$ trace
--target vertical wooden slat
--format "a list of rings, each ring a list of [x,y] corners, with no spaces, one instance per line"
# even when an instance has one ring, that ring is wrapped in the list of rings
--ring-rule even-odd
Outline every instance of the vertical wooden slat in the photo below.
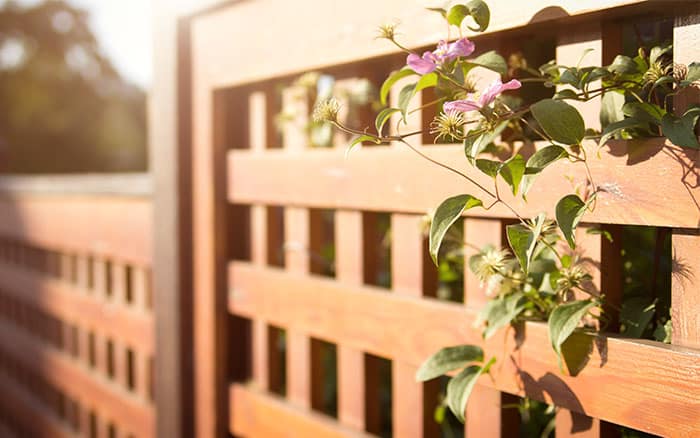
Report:
[[[472,393],[466,410],[465,437],[470,438],[483,436],[504,437],[517,435],[519,424],[518,413],[516,409],[504,409],[502,405],[518,403],[517,397],[502,393],[494,389],[477,384]],[[491,299],[486,293],[479,279],[469,270],[468,263],[469,258],[488,244],[500,249],[505,243],[502,239],[503,231],[501,221],[490,219],[464,218],[464,240],[468,244],[465,250],[465,304],[471,308],[480,309]]]
[[[672,326],[672,343],[689,347],[700,348],[700,295],[698,291],[700,287],[700,234],[697,230],[691,231],[674,230],[672,238],[672,306],[671,310]]]
[[[268,372],[269,367],[268,346],[268,330],[266,321],[255,318],[252,322],[252,352],[253,360],[252,367],[253,379],[260,388],[267,389],[269,381]],[[265,93],[260,91],[251,93],[249,97],[249,120],[250,148],[255,153],[263,153],[266,148],[267,138],[267,113],[266,109],[267,97]],[[267,208],[263,205],[252,205],[251,210],[251,262],[259,266],[266,265],[268,257],[267,220]]]
[[[127,302],[127,266],[121,263],[114,263],[112,266],[112,273],[111,277],[112,285],[112,301],[118,306],[125,306]],[[123,342],[118,339],[114,339],[114,366],[115,380],[124,388],[128,388],[127,350],[128,346]]]
[[[602,62],[603,50],[601,23],[597,21],[593,23],[584,23],[577,25],[572,25],[573,28],[559,34],[556,52],[556,59],[559,64],[573,66],[579,65],[579,60],[581,66],[600,66]],[[579,110],[585,122],[586,128],[600,129],[599,113],[600,109],[600,98],[595,98],[587,102],[581,102],[567,101]],[[599,82],[591,83],[591,89],[596,89]],[[582,60],[585,51],[591,49]]]
[[[395,436],[408,437],[433,436],[438,433],[438,426],[430,414],[437,399],[437,390],[435,382],[422,384],[415,381],[416,366],[402,362],[395,358],[392,362],[392,386],[393,432]],[[392,286],[394,293],[408,296],[419,297],[423,295],[424,239],[421,229],[422,218],[417,215],[393,214],[391,218],[392,242]]]
[[[337,346],[338,380],[338,417],[342,423],[359,430],[365,430],[365,403],[364,384],[365,372],[363,352],[341,344]],[[339,282],[358,285],[363,283],[363,225],[361,212],[340,210],[336,212],[335,218],[336,260],[336,277]]]
[[[311,350],[311,340],[307,335],[289,327],[287,334],[288,398],[297,405],[306,408],[311,408],[310,370]],[[308,256],[309,240],[309,211],[303,208],[293,207],[287,207],[285,211],[286,258],[287,268],[290,272],[301,274],[308,274],[310,269]]]

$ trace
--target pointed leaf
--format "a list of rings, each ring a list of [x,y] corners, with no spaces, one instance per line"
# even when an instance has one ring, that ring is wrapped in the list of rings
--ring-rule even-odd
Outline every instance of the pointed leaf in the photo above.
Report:
[[[407,77],[411,75],[418,75],[411,69],[407,67],[402,69],[394,72],[390,74],[384,82],[380,90],[380,100],[383,106],[387,104],[387,98],[391,89],[393,85],[401,79]]]
[[[616,92],[609,92],[604,94],[601,100],[600,122],[602,127],[604,128],[610,124],[624,119],[622,108],[625,102],[625,98],[624,95]]]
[[[375,126],[377,130],[377,134],[382,137],[382,131],[383,127],[390,118],[392,114],[401,111],[396,108],[385,108],[378,114],[375,120]]]
[[[504,131],[509,122],[505,121],[496,126],[495,130],[482,132],[476,131],[470,131],[467,136],[464,142],[465,150],[465,154],[468,160],[474,165],[476,157]]]
[[[474,365],[464,369],[457,375],[450,380],[447,387],[447,403],[450,409],[459,421],[464,422],[466,406],[470,395],[478,379],[484,371],[482,367]]]
[[[544,214],[540,214],[535,220],[535,224],[532,228],[521,224],[516,224],[507,226],[506,231],[507,237],[509,244],[520,264],[524,272],[527,274],[529,270],[529,265],[536,246],[537,241],[542,230],[545,220]]]
[[[562,345],[574,331],[579,324],[581,320],[590,309],[596,306],[596,303],[590,300],[571,301],[557,306],[551,313],[548,321],[549,335],[552,346],[559,358],[560,368],[563,368],[561,348]]]
[[[449,198],[440,205],[435,212],[431,225],[429,239],[429,249],[432,260],[437,266],[438,253],[443,239],[450,226],[455,223],[464,211],[475,207],[483,205],[482,201],[468,194],[464,194]]]
[[[666,114],[666,110],[657,105],[645,102],[630,102],[624,104],[622,107],[622,111],[625,116],[644,122],[652,123],[657,125],[661,123],[662,118]]]
[[[555,212],[558,225],[565,237],[571,248],[575,250],[575,229],[586,210],[587,204],[576,195],[574,194],[570,194],[560,199],[556,206]]]
[[[532,172],[540,172],[555,161],[568,157],[568,152],[563,147],[555,145],[551,145],[540,149],[528,159],[526,166],[527,169],[532,169]]]
[[[694,62],[688,65],[688,72],[686,76],[685,80],[691,83],[700,80],[700,62]]]
[[[479,362],[483,361],[483,351],[481,347],[470,345],[463,345],[461,346],[447,347],[440,350],[425,361],[418,370],[416,374],[416,380],[420,382],[430,380],[441,376],[450,371],[463,367],[472,362]]]
[[[608,70],[614,73],[619,74],[632,74],[637,72],[638,66],[636,62],[631,58],[627,56],[621,55],[617,55],[612,64],[608,66]]]
[[[644,128],[646,124],[643,122],[634,118],[626,118],[620,121],[612,123],[606,126],[602,133],[601,137],[599,141],[599,145],[602,146],[608,141],[613,138],[622,133],[624,130],[638,128]]]
[[[417,83],[405,85],[400,91],[399,93],[398,104],[398,108],[400,109],[404,122],[407,113],[408,107],[412,98],[413,98],[415,94],[415,90]]]
[[[496,178],[503,164],[502,162],[498,161],[491,160],[485,159],[475,159],[475,166],[481,171],[492,178]]]
[[[502,75],[506,74],[508,69],[507,64],[504,58],[495,51],[490,51],[485,53],[484,53],[469,61],[470,64],[474,64],[488,69],[496,72]]]
[[[662,118],[661,123],[663,134],[674,144],[678,146],[696,149],[700,149],[700,144],[695,133],[695,126],[700,115],[700,107],[693,107],[687,111],[683,116],[679,118],[671,114],[667,114]]]
[[[563,101],[550,99],[544,99],[531,106],[531,112],[546,134],[552,138],[556,142],[567,145],[579,145],[585,134],[585,125],[582,117],[577,109]]]
[[[521,292],[515,292],[503,298],[497,298],[491,301],[489,306],[485,309],[485,313],[481,316],[487,324],[482,333],[483,338],[487,339],[497,332],[501,328],[511,323],[521,312],[525,307],[527,301]]]
[[[349,154],[356,145],[360,144],[365,141],[370,141],[376,144],[380,144],[381,143],[379,139],[374,136],[370,135],[361,135],[357,137],[356,137],[346,149],[345,154],[345,159],[347,159],[349,155]]]
[[[500,171],[502,177],[511,188],[513,195],[516,195],[520,186],[521,181],[525,172],[525,159],[519,154],[517,154],[504,163]]]

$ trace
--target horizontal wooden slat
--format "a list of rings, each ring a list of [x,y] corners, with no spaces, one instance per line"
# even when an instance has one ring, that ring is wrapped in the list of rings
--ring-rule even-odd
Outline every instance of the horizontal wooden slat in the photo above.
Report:
[[[230,431],[234,436],[257,437],[357,437],[370,437],[368,435],[338,424],[330,418],[307,409],[303,409],[287,404],[283,398],[261,392],[250,387],[240,384],[232,384],[229,389],[230,423]]]
[[[147,199],[134,197],[96,196],[40,196],[36,195],[16,196],[2,195],[0,199],[0,237],[16,239],[27,243],[67,252],[88,253],[109,258],[146,265],[151,261],[151,240],[152,223],[151,204]]]
[[[344,345],[417,365],[436,350],[448,345],[483,344],[488,357],[494,355],[499,359],[493,369],[494,381],[483,378],[480,382],[511,394],[525,395],[598,418],[657,434],[679,436],[696,436],[700,429],[700,351],[647,341],[580,335],[575,339],[591,349],[586,367],[574,378],[560,372],[548,338],[546,324],[530,322],[523,327],[524,343],[518,347],[511,331],[501,331],[484,344],[478,331],[471,328],[476,311],[455,304],[396,295],[377,288],[345,285],[330,280],[286,273],[276,269],[255,267],[243,262],[233,262],[229,269],[230,287],[229,311],[247,317],[263,318],[273,324],[298,330]]]
[[[60,420],[54,415],[47,408],[43,406],[21,386],[4,374],[0,372],[0,410],[5,418],[11,418],[15,423],[20,424],[24,431],[30,433],[34,437],[69,438],[74,436]],[[5,437],[2,430],[0,428],[0,436]]]
[[[300,205],[316,207],[423,213],[434,208],[447,197],[467,192],[481,198],[486,205],[492,201],[490,197],[457,175],[428,162],[406,148],[373,147],[355,151],[346,160],[341,150],[309,150],[302,153],[271,151],[258,155],[243,151],[230,151],[229,156],[228,200],[242,203],[257,202],[278,205]],[[695,228],[700,222],[700,186],[694,184],[695,176],[692,172],[700,166],[700,155],[697,151],[666,146],[657,138],[638,142],[612,142],[601,150],[601,158],[597,158],[593,146],[589,156],[591,170],[596,183],[606,191],[599,195],[596,210],[584,218],[591,222],[667,226]],[[585,169],[582,165],[560,161],[543,172],[528,195],[529,203],[512,199],[502,182],[502,194],[522,215],[533,216],[546,208],[552,210],[561,197],[575,190],[565,177],[572,176],[577,183],[585,180]],[[465,172],[486,187],[492,187],[491,179],[468,165],[461,146],[430,146],[422,150],[431,157]],[[499,205],[490,210],[473,209],[468,212],[470,216],[513,217],[506,209]]]
[[[102,300],[93,294],[88,294],[73,285],[0,261],[0,291],[11,296],[64,321],[79,325],[83,329],[95,330],[104,336],[121,341],[141,353],[154,354],[154,323],[151,315],[142,311],[133,310],[114,302]]]
[[[0,176],[0,192],[10,192],[16,194],[56,194],[62,196],[69,194],[78,195],[120,195],[145,197],[151,195],[153,190],[151,176],[145,173],[126,173],[122,174],[97,174],[57,175],[7,176]]]
[[[369,58],[395,52],[396,48],[387,41],[374,41],[377,26],[385,22],[400,22],[406,29],[400,34],[400,41],[407,47],[433,46],[437,40],[446,38],[445,22],[436,14],[427,12],[420,1],[402,2],[400,7],[394,2],[367,0],[320,2],[312,0],[289,2],[235,2],[229,7],[217,9],[215,13],[196,17],[192,23],[193,40],[192,47],[195,84],[202,73],[207,76],[210,87],[231,86],[246,82]],[[532,0],[515,5],[510,1],[490,1],[491,14],[490,33],[524,26],[530,23],[544,24],[556,20],[558,25],[569,16],[575,16],[626,5],[636,5],[635,13],[639,13],[655,2],[635,0]],[[266,17],[286,17],[276,25],[274,32],[259,32],[254,39],[247,36],[250,28],[262,28],[267,25]],[[280,35],[294,35],[294,39],[305,43],[280,47]],[[236,56],[221,56],[222,49]],[[241,63],[242,59],[255,61]],[[339,26],[339,16],[344,24]],[[263,54],[275,53],[274,57]]]
[[[97,374],[93,371],[52,347],[42,343],[39,339],[27,333],[5,319],[0,318],[0,351],[28,370],[73,399],[80,401],[83,406],[93,406],[100,417],[108,418],[137,436],[153,437],[155,414],[153,407],[139,400],[136,395],[129,394],[117,386],[106,381],[104,377]]]

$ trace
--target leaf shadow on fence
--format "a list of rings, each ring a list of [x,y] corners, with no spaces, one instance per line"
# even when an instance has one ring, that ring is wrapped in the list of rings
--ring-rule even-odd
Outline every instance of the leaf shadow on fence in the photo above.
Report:
[[[545,401],[550,398],[552,404],[564,407],[570,411],[571,419],[571,434],[583,432],[591,429],[593,425],[593,419],[584,415],[575,415],[575,413],[580,413],[584,412],[583,406],[577,396],[569,387],[564,380],[549,371],[536,380],[531,374],[519,367],[515,359],[511,356],[512,361],[517,370],[518,376],[524,392],[527,396],[535,399]]]

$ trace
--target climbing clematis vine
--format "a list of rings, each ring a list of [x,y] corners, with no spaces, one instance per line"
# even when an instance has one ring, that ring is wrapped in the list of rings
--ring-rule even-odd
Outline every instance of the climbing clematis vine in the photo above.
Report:
[[[494,102],[497,97],[503,92],[507,90],[514,90],[520,88],[522,83],[515,79],[505,83],[498,79],[493,82],[481,93],[477,99],[475,95],[471,94],[465,99],[447,102],[443,106],[445,112],[456,111],[465,112],[474,111],[478,111]]]
[[[427,74],[433,72],[436,68],[444,63],[460,57],[468,56],[474,52],[475,48],[475,44],[466,38],[462,38],[452,43],[448,43],[443,40],[439,41],[437,48],[433,52],[428,51],[424,52],[422,56],[412,53],[407,56],[407,65],[417,73],[422,74]]]

